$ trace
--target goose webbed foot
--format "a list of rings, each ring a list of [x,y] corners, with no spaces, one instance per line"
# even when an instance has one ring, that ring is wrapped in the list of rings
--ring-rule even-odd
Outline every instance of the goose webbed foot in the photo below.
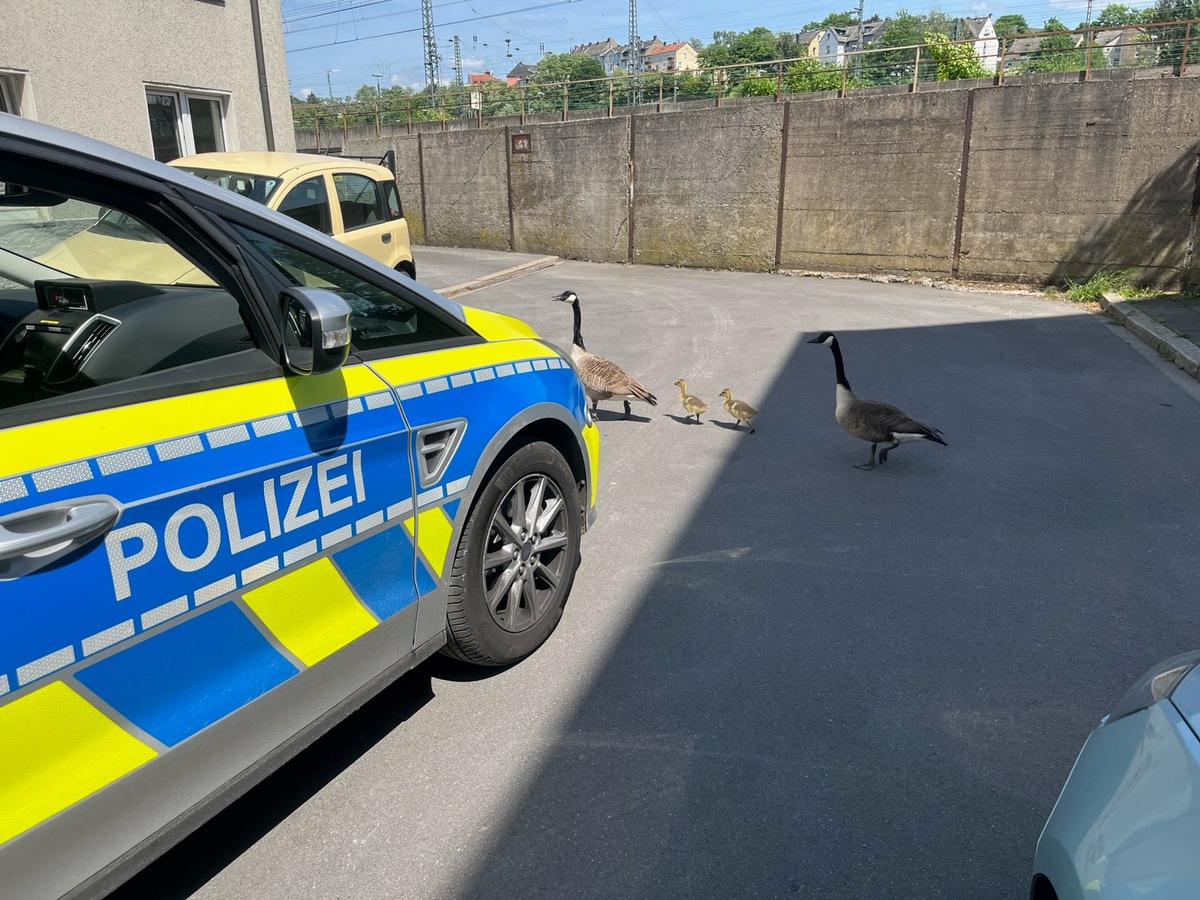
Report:
[[[882,465],[886,460],[890,451],[899,446],[899,441],[894,441],[879,452],[879,464]]]
[[[869,462],[866,464],[856,464],[852,467],[862,470],[871,470],[876,467],[876,452],[877,444],[872,442],[871,447],[871,454]]]

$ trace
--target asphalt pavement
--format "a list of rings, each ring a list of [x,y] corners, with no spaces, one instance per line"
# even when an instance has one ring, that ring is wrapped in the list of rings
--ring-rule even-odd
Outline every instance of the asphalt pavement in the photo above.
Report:
[[[898,897],[1025,897],[1038,833],[1088,732],[1148,665],[1200,644],[1195,586],[1200,387],[1099,314],[1036,298],[824,279],[567,262],[458,297],[461,302],[520,316],[561,346],[570,343],[570,309],[549,299],[567,287],[579,293],[587,347],[620,363],[658,394],[657,409],[640,404],[627,422],[615,402],[603,406],[599,523],[584,539],[584,560],[560,629],[534,657],[505,671],[480,673],[439,658],[414,671],[150,869],[123,894],[217,898]],[[875,472],[852,469],[869,451],[834,422],[834,367],[829,349],[804,342],[824,329],[839,334],[849,380],[859,395],[888,401],[943,430],[949,445],[903,445]],[[417,251],[420,277],[436,287],[470,280],[471,251]],[[716,395],[725,386],[761,410],[755,435],[734,429]],[[713,407],[701,424],[687,424],[672,383],[680,377]]]

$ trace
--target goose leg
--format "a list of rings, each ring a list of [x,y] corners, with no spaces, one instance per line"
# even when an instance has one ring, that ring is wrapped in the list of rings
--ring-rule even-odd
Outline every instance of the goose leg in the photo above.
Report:
[[[751,434],[755,433],[755,428],[748,422],[747,421],[748,432],[746,433]]]
[[[595,418],[598,412],[598,400],[593,399],[591,408],[592,410],[593,418]]]
[[[871,443],[871,456],[868,464],[857,464],[852,467],[862,470],[872,470],[876,465],[875,459],[876,453],[877,443]]]
[[[625,418],[629,418],[631,415],[631,407],[630,403],[627,399],[624,403]]]
[[[889,452],[899,446],[899,441],[894,441],[879,452],[879,464],[882,465],[886,460]]]

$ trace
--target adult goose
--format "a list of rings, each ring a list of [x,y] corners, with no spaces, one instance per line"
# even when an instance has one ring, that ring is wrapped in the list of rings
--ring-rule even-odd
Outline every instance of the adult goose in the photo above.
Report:
[[[572,306],[574,323],[571,356],[579,372],[587,396],[592,402],[592,412],[596,413],[599,400],[618,399],[623,401],[626,418],[631,415],[630,400],[644,401],[655,407],[657,403],[655,395],[639,382],[610,360],[587,351],[581,333],[581,314],[578,295],[569,289],[552,298],[557,301],[567,302]]]
[[[823,332],[807,343],[827,345],[833,353],[836,369],[836,420],[850,434],[871,444],[871,457],[867,464],[857,464],[855,468],[867,470],[876,467],[876,449],[881,442],[888,444],[879,451],[878,464],[884,464],[890,451],[902,443],[918,441],[931,441],[943,445],[947,445],[939,430],[916,420],[892,405],[877,401],[858,398],[852,391],[845,375],[842,355],[836,336],[830,332]]]

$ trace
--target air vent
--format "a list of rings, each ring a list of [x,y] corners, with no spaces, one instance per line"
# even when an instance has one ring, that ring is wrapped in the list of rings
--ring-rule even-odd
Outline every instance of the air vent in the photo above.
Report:
[[[120,325],[120,321],[106,316],[96,315],[75,331],[64,349],[63,354],[53,366],[46,379],[47,383],[61,383],[72,379],[80,372],[102,342]]]
[[[467,424],[465,420],[460,419],[428,426],[419,430],[416,435],[418,478],[421,488],[427,488],[437,483],[445,472],[459,445]]]

